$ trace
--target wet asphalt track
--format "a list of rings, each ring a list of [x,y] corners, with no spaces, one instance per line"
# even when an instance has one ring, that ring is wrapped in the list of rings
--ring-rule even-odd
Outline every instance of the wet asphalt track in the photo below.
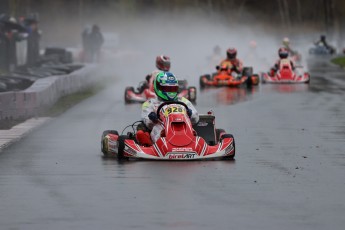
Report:
[[[8,230],[23,229],[27,230],[48,229],[210,229],[270,229],[274,230],[309,229],[344,229],[345,197],[345,116],[345,88],[344,73],[326,71],[313,76],[310,87],[305,85],[293,86],[289,85],[277,86],[263,85],[254,91],[217,89],[206,91],[199,95],[197,108],[200,113],[206,113],[210,107],[215,112],[217,125],[234,134],[237,147],[236,161],[179,162],[151,162],[145,161],[119,163],[115,160],[102,158],[100,151],[100,135],[104,129],[115,128],[119,129],[139,118],[140,106],[136,105],[124,106],[122,98],[125,83],[120,83],[79,104],[21,141],[0,153],[0,229]]]

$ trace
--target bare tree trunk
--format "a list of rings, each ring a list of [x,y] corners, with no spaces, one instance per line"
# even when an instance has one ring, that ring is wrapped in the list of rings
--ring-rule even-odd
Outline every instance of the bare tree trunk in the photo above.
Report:
[[[79,25],[82,26],[83,26],[84,22],[84,0],[79,0],[78,10],[79,18]]]
[[[278,0],[278,5],[279,11],[281,18],[283,28],[284,27],[286,26],[285,15],[283,6],[282,1],[283,0]]]
[[[326,31],[328,35],[330,31],[329,32],[330,20],[330,15],[329,4],[329,0],[323,0],[324,10],[325,22],[324,20],[325,28]]]
[[[235,20],[239,23],[241,20],[241,19],[245,5],[247,1],[248,0],[243,0],[242,2],[241,0],[241,5],[240,5],[237,15],[237,19]]]
[[[342,41],[341,30],[340,25],[339,12],[336,8],[336,4],[335,4],[334,0],[330,0],[330,12],[332,21],[333,37],[335,40],[338,48],[342,46]]]
[[[17,12],[17,8],[18,4],[17,0],[9,0],[9,4],[8,2],[10,10],[10,15],[12,16],[16,16]]]
[[[297,22],[300,23],[302,22],[302,17],[301,6],[301,2],[300,0],[296,0],[296,4],[297,18]]]
[[[291,28],[291,22],[290,15],[289,6],[287,0],[282,0],[284,11],[285,16],[286,28],[289,32]]]

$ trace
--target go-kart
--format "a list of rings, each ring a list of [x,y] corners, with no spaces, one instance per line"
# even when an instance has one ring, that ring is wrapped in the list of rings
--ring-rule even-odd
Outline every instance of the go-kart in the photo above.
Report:
[[[153,78],[147,78],[148,81],[144,81],[140,82],[138,87],[135,90],[134,87],[127,87],[125,88],[124,99],[126,104],[130,103],[134,103],[136,102],[140,103],[144,102],[148,99],[157,97],[154,91],[153,84]],[[184,97],[186,98],[193,103],[197,102],[196,101],[197,94],[196,87],[190,86],[192,87],[188,87],[188,83],[187,80],[179,80],[178,82],[179,84],[178,97]]]
[[[136,130],[143,127],[142,121],[138,121],[127,127],[132,127],[134,132],[129,132],[125,135],[121,134],[114,130],[107,130],[103,132],[101,140],[101,149],[105,157],[115,157],[119,160],[134,158],[156,160],[191,160],[214,159],[233,159],[235,155],[235,141],[233,135],[227,134],[221,129],[215,129],[214,123],[215,117],[211,112],[206,115],[200,115],[199,122],[193,126],[187,114],[187,105],[182,102],[165,102],[158,107],[157,112],[159,119],[164,128],[159,139],[152,146],[143,145],[137,141],[135,137]],[[125,128],[122,133],[127,129]]]
[[[332,55],[336,54],[336,50],[335,48],[331,46],[327,47],[323,45],[319,45],[315,44],[315,46],[310,48],[309,50],[309,54],[311,55],[318,56],[323,56]]]
[[[244,67],[242,72],[238,73],[232,66],[220,66],[222,67],[217,66],[216,68],[218,71],[211,76],[211,75],[207,74],[200,76],[199,81],[201,90],[207,87],[218,87],[222,86],[233,87],[237,87],[242,86],[251,87],[254,85],[258,85],[260,81],[259,79],[259,75],[255,74],[253,74],[253,70],[252,67]]]
[[[280,64],[279,69],[280,70],[274,71],[272,69],[270,73],[262,73],[261,79],[262,83],[307,83],[307,85],[310,81],[310,77],[309,73],[305,72],[300,73],[299,69],[303,67],[297,65],[295,70],[292,69],[291,63],[289,59],[283,59]]]

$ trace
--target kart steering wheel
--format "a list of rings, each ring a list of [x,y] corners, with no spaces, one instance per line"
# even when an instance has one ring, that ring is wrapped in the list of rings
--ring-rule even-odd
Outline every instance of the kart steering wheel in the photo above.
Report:
[[[178,101],[166,101],[168,102],[163,102],[157,109],[156,113],[158,118],[159,118],[159,115],[160,111],[163,107],[163,106],[171,104],[179,104],[185,107],[187,112],[189,108],[188,107],[185,103]]]

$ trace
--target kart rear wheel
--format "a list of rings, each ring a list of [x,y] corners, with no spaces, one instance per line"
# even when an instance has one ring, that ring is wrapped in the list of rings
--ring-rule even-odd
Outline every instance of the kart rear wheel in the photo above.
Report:
[[[225,130],[223,129],[216,129],[216,142],[219,142],[220,141],[220,137],[225,134],[226,134]]]
[[[187,88],[188,83],[187,80],[179,80],[178,82],[179,86],[179,90],[181,90],[182,92],[182,90]]]
[[[195,102],[197,97],[197,92],[196,87],[188,87],[188,98],[191,102]]]
[[[310,75],[308,75],[308,80],[304,83],[306,84],[310,84]]]
[[[134,88],[132,87],[127,87],[125,88],[124,99],[125,103],[127,104],[131,103],[131,101],[129,97],[128,92],[134,92]]]
[[[266,84],[265,77],[264,78],[264,73],[262,73],[261,78],[261,82],[262,84]]]
[[[253,68],[251,67],[244,67],[242,72],[242,76],[246,76],[247,77],[246,84],[247,88],[251,88],[253,84],[252,79],[251,79],[253,75]]]
[[[105,139],[105,136],[109,134],[119,135],[117,134],[119,133],[115,130],[106,130],[102,133],[101,142],[101,150],[104,155],[104,156],[108,156],[108,147],[107,149],[108,144],[106,143],[107,139]]]
[[[120,135],[118,139],[118,153],[117,158],[119,161],[124,160],[129,160],[127,159],[129,158],[124,156],[125,140],[130,138],[126,135]]]
[[[208,74],[200,76],[199,81],[201,90],[202,89],[206,87],[206,85],[204,82],[204,79],[208,81],[212,80],[211,79],[211,76]]]
[[[254,81],[253,84],[254,85],[259,85],[260,79],[260,78],[258,74],[253,74],[252,78],[255,78],[251,80]]]
[[[235,140],[232,134],[223,134],[220,139],[221,140],[223,140],[225,138],[233,138],[233,142],[234,152],[231,156],[227,156],[223,157],[223,159],[228,160],[233,160],[234,156],[235,158],[236,149],[235,144]]]
[[[251,77],[253,74],[253,68],[251,67],[244,67],[243,70],[242,75],[244,76]]]

